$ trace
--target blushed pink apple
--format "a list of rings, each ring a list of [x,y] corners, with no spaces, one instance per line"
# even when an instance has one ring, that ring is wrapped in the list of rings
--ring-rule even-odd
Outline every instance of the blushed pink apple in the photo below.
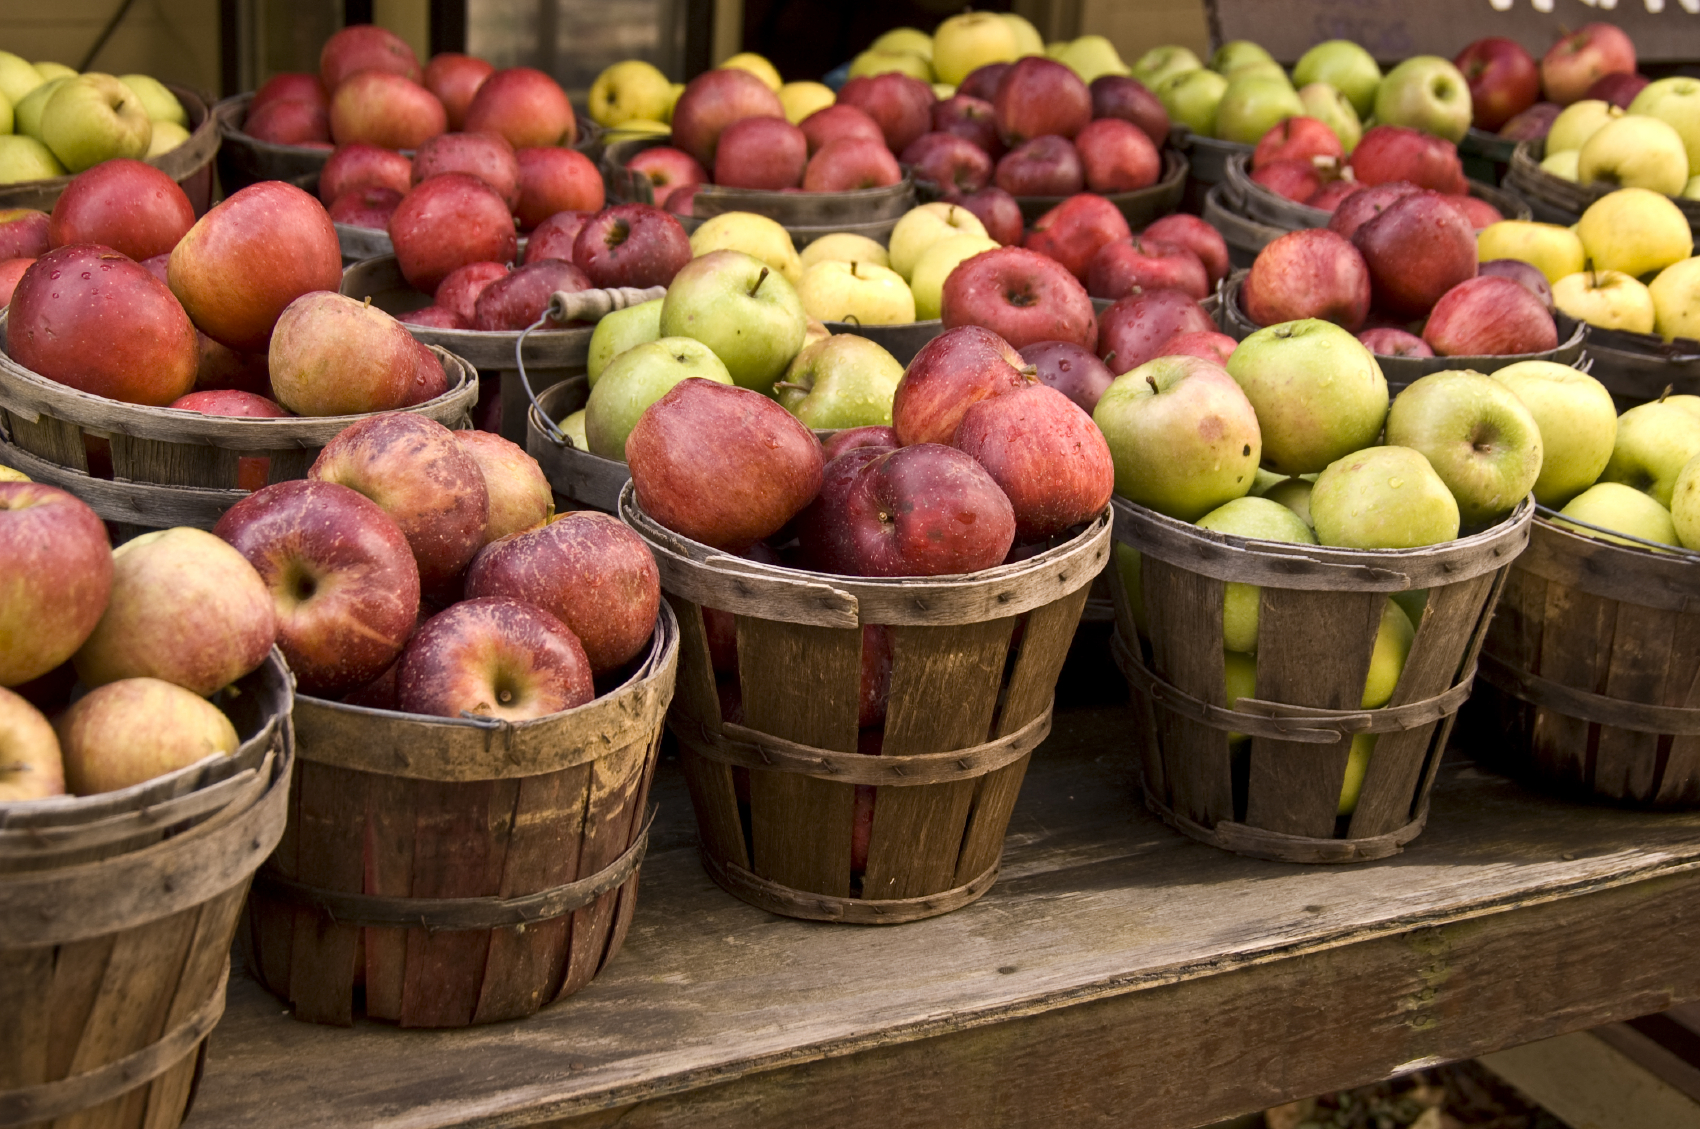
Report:
[[[1114,469],[1105,439],[1089,415],[1062,393],[1037,383],[973,403],[961,416],[952,445],[978,461],[1011,501],[1017,542],[1044,541],[1096,516],[1108,505],[1114,486]]]
[[[1016,350],[1038,341],[1065,340],[1089,347],[1098,334],[1098,324],[1090,297],[1075,276],[1054,259],[1024,248],[1006,247],[977,255],[959,265],[948,277],[941,293],[941,320],[946,329],[975,324],[990,329]]]
[[[1027,361],[995,332],[973,324],[949,329],[925,344],[916,354],[899,381],[892,402],[892,425],[900,445],[950,442],[965,410],[981,399],[1001,395],[1036,382],[1036,378],[1021,372]]]

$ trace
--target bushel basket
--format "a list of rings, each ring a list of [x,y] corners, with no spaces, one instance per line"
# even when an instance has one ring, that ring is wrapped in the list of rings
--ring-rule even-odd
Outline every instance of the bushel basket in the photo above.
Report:
[[[1251,220],[1289,231],[1327,227],[1332,215],[1330,211],[1290,199],[1251,179],[1249,154],[1235,154],[1225,163],[1226,183],[1229,187],[1229,199],[1236,201],[1237,209]],[[1529,220],[1532,214],[1529,205],[1514,193],[1471,179],[1468,183],[1469,195],[1487,202],[1497,209],[1506,220]]]

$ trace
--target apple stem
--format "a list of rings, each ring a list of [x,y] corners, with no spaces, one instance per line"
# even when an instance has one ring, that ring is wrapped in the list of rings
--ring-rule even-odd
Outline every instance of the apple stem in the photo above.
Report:
[[[1151,388],[1154,394],[1160,393],[1160,390],[1155,380],[1154,376],[1148,374],[1145,379],[1147,383]]]
[[[1659,397],[1658,402],[1663,404],[1672,393],[1675,387],[1673,385],[1667,385]]]
[[[793,382],[783,381],[778,381],[773,386],[775,390],[787,390],[794,389],[807,392],[809,389],[805,386]]]
[[[1022,375],[1037,378],[1038,372],[1036,364],[1030,364],[1023,367],[1019,370]]]
[[[753,297],[770,273],[770,268],[764,266],[761,270],[757,280],[750,290],[750,295]]]
[[[859,279],[860,275],[856,272],[859,265],[858,261],[852,261],[850,265],[851,267],[851,272],[852,276]]]

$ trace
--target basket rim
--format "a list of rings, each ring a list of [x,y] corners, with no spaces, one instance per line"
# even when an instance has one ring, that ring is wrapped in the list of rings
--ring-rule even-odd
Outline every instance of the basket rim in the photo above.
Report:
[[[264,141],[245,133],[237,124],[238,119],[245,120],[247,108],[257,93],[257,89],[228,96],[208,104],[208,119],[217,119],[220,138],[263,153],[313,160],[322,165],[334,152],[333,148],[290,145]],[[575,134],[574,149],[592,143],[601,137],[604,131],[599,124],[574,107]],[[411,150],[402,150],[404,154],[411,155]]]
[[[1589,326],[1588,348],[1591,353],[1598,351],[1625,354],[1650,360],[1660,360],[1672,363],[1692,363],[1700,360],[1700,339],[1679,337],[1668,342],[1656,333],[1638,333],[1626,330]]]
[[[1687,549],[1679,544],[1667,546],[1661,549],[1609,540],[1601,536],[1593,536],[1579,528],[1571,519],[1546,506],[1537,506],[1533,527],[1541,536],[1554,538],[1561,542],[1569,542],[1572,549],[1591,553],[1606,552],[1611,569],[1653,567],[1670,574],[1670,579],[1687,581],[1694,589],[1695,596],[1700,598],[1700,571],[1687,568],[1700,563],[1700,550]],[[1617,536],[1631,536],[1613,531],[1601,530]]]

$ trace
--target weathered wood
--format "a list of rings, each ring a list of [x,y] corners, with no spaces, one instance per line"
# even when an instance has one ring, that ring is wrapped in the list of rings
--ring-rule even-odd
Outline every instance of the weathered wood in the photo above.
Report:
[[[554,425],[585,406],[589,392],[587,376],[579,374],[558,381],[548,388],[537,390],[538,407],[526,406],[525,448],[538,461],[555,492],[571,507],[592,508],[608,512],[617,512],[620,493],[630,478],[629,468],[623,462],[603,458],[572,446]]]

